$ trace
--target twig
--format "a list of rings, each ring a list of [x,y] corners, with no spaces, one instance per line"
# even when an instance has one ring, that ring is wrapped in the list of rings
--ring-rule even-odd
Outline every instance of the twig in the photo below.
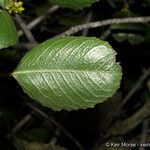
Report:
[[[109,120],[109,121],[106,126],[109,127],[109,125],[113,122],[111,121],[115,118],[112,118],[117,115],[123,107],[128,101],[137,91],[141,86],[145,80],[146,79],[147,79],[150,74],[150,69],[147,70],[143,73],[145,74],[143,74],[135,85],[127,95],[122,101],[120,105],[119,105],[115,111],[116,112],[111,112],[109,116],[110,117],[111,117]]]
[[[85,22],[86,23],[87,23],[91,22],[92,16],[92,12],[90,11],[86,17]],[[86,29],[84,29],[82,34],[83,36],[87,36],[88,32],[88,31],[87,27]]]
[[[116,122],[109,130],[111,134],[116,135],[123,135],[127,133],[132,130],[140,124],[143,120],[144,119],[149,116],[150,116],[150,112],[149,110],[150,106],[150,102],[147,103],[134,114],[130,117],[125,120]]]
[[[112,0],[106,0],[106,1],[112,8],[116,9],[117,8],[115,4]]]
[[[124,23],[122,24],[129,23],[145,23],[150,22],[150,16],[146,16],[148,17],[139,17],[123,18],[117,18],[105,20],[98,21],[84,24],[80,25],[79,25],[72,27],[64,32],[54,37],[58,37],[67,35],[71,35],[76,33],[84,29],[93,28],[101,27],[104,26],[114,24],[119,24]]]
[[[58,6],[54,6],[50,8],[49,8],[47,12],[44,14],[38,17],[31,22],[27,25],[28,30],[31,30],[32,29],[45,19],[47,16],[48,15],[52,14],[54,12],[60,8]],[[23,35],[23,31],[21,30],[19,30],[18,33],[19,36],[22,36]]]
[[[19,121],[16,126],[12,129],[10,133],[8,133],[6,137],[9,138],[13,137],[17,131],[19,131],[28,121],[32,118],[31,114],[27,114],[21,121],[20,119],[20,123]]]
[[[146,143],[146,139],[148,132],[149,119],[147,119],[143,121],[143,124],[142,135],[140,143],[144,143],[142,144]],[[140,147],[139,150],[145,150],[145,147]]]
[[[56,128],[54,135],[51,139],[49,143],[51,145],[55,145],[57,143],[58,137],[60,134],[60,130],[57,126],[57,130]]]
[[[18,150],[24,150],[24,147],[20,141],[13,135],[12,137],[13,143],[17,149]]]
[[[100,37],[100,39],[104,40],[105,39],[111,34],[111,29],[110,28],[106,30]]]
[[[38,108],[35,106],[31,104],[27,103],[26,104],[26,105],[39,114],[48,120],[63,131],[63,132],[69,139],[73,141],[76,146],[81,150],[85,150],[84,149],[81,145],[75,138],[76,137],[74,137],[64,128],[57,122],[53,119],[51,118],[46,114]]]
[[[117,110],[120,110],[127,102],[134,94],[141,86],[142,84],[145,80],[146,79],[147,79],[150,74],[150,69],[148,69],[148,70],[144,72],[144,73],[140,78],[133,88],[132,89],[122,101],[120,105],[118,106]]]
[[[23,20],[20,16],[16,15],[15,19],[21,28],[24,32],[27,38],[30,43],[37,43],[34,37],[31,32],[27,27]]]
[[[20,121],[12,130],[13,135],[14,134],[19,130],[30,120],[31,120],[32,117],[31,114],[28,114],[21,120]]]
[[[20,43],[12,47],[23,50],[26,49],[28,50],[33,48],[33,47],[37,45],[36,43]]]

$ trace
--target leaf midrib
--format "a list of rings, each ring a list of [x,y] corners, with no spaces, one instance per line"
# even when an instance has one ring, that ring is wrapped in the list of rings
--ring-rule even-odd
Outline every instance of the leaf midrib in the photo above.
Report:
[[[82,72],[91,73],[97,73],[95,72],[104,73],[102,72],[107,73],[109,73],[109,70],[98,70],[100,71],[96,70],[90,70],[92,71],[88,70],[68,70],[70,69],[66,70],[56,70],[52,69],[54,70],[30,70],[26,71],[28,70],[21,71],[17,71],[12,73],[13,75],[20,74],[25,74],[40,73],[56,73],[54,72],[62,73],[63,71],[63,73],[67,72],[72,73],[80,73],[78,72],[82,73],[80,72],[84,73]]]

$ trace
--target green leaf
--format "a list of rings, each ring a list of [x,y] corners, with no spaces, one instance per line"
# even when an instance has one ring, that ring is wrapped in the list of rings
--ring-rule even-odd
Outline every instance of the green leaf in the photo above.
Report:
[[[0,0],[0,7],[5,8],[6,6],[6,2],[8,1],[4,0]]]
[[[142,43],[144,41],[144,37],[140,35],[136,34],[128,34],[128,41],[132,44],[134,45]]]
[[[48,141],[49,137],[49,133],[48,130],[47,130],[43,128],[37,128],[24,132],[23,136],[22,134],[22,139],[26,139],[26,140],[31,141],[34,142],[32,141],[37,142],[44,142]]]
[[[16,29],[12,19],[10,15],[6,12],[2,10],[0,10],[0,49],[8,47],[14,45],[18,42],[18,37]]]
[[[126,24],[112,24],[111,26],[111,30],[129,30],[134,31],[132,30],[139,32],[137,31],[141,31],[145,30],[145,25],[141,24],[135,24],[137,25],[133,24],[128,24],[130,23]]]
[[[50,144],[46,144],[41,142],[32,142],[30,143],[26,141],[22,140],[21,141],[21,142],[25,148],[25,150],[49,150],[47,149],[54,150],[67,150],[65,148],[59,145]]]
[[[65,17],[63,18],[62,16],[58,21],[59,24],[67,27],[70,27],[81,24],[82,22],[81,21],[82,19],[81,18],[69,17],[71,18],[67,17],[69,18]]]
[[[12,74],[23,88],[24,91],[31,97],[40,103],[44,106],[57,110],[65,109],[66,110],[75,110],[81,108],[87,108],[92,107],[96,104],[102,102],[113,95],[119,87],[122,73],[119,64],[115,63],[115,52],[110,45],[106,42],[93,37],[75,37],[67,37],[52,39],[45,42],[36,47],[29,52],[25,56],[21,61],[17,69]]]
[[[95,2],[100,0],[72,0],[74,1],[70,0],[51,0],[49,1],[61,7],[67,8],[74,9],[76,10],[81,9],[85,7],[89,7]]]
[[[112,34],[113,37],[116,41],[121,42],[125,41],[127,38],[127,34],[125,33],[118,33],[116,34]]]
[[[126,33],[119,33],[115,34],[112,34],[112,35],[117,42],[123,42],[127,40],[128,42],[134,45],[136,45],[142,43],[144,41],[144,37],[138,34]]]

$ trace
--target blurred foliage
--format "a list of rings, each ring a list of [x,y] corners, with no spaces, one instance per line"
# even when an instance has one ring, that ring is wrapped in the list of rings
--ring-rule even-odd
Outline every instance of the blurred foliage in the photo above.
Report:
[[[29,143],[25,141],[21,141],[25,147],[25,150],[47,150],[48,148],[54,150],[64,150],[66,149],[58,145],[52,145],[40,143],[36,143],[36,142]]]
[[[27,140],[31,142],[35,142],[33,141],[38,142],[47,142],[49,138],[49,134],[48,130],[41,128],[36,128],[32,129],[28,131],[24,132],[21,136],[23,136],[19,138],[26,140]]]

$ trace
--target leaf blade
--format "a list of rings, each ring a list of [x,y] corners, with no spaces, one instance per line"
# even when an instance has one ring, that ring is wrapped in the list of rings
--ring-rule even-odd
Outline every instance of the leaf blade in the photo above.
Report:
[[[63,109],[70,110],[75,109],[92,107],[96,104],[104,101],[109,97],[113,95],[118,88],[120,84],[121,74],[121,69],[119,65],[115,63],[115,52],[109,44],[96,38],[80,37],[63,37],[65,38],[60,38],[49,40],[43,43],[36,47],[23,58],[19,65],[17,69],[13,74],[26,93],[31,97],[39,102],[43,105],[51,108],[55,110],[59,110]]]
[[[85,7],[90,7],[93,3],[99,1],[97,0],[79,0],[81,1],[77,0],[72,1],[68,0],[51,0],[49,1],[61,7],[73,9],[78,10],[79,8],[79,10]]]
[[[2,10],[0,10],[0,23],[1,21],[0,26],[0,49],[9,47],[10,46],[15,45],[18,41],[18,36],[15,26],[11,17],[8,13]]]

